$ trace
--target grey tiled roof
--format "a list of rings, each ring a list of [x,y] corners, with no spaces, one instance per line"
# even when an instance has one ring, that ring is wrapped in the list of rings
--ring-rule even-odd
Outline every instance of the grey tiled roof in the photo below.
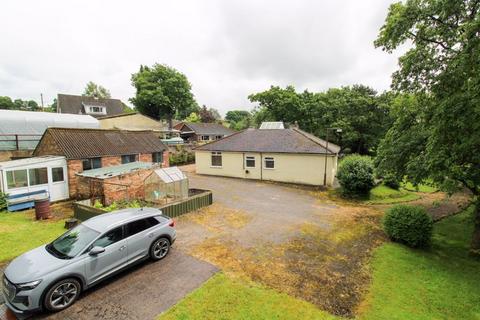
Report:
[[[246,152],[260,152],[283,153],[331,154],[337,154],[341,148],[334,144],[330,143],[327,151],[326,146],[326,142],[323,140],[296,128],[290,129],[247,129],[224,138],[220,140],[197,147],[196,150],[217,151]]]
[[[178,129],[182,127],[187,126],[181,131],[189,131],[188,128],[190,128],[192,132],[193,131],[198,135],[230,135],[234,133],[235,131],[226,127],[221,124],[217,123],[188,123],[186,122],[182,124],[184,125],[176,125],[175,127]]]
[[[97,106],[105,106],[106,108],[107,116],[115,115],[123,113],[123,106],[122,102],[118,99],[98,99],[93,97],[74,95],[58,94],[57,106],[58,110],[57,111],[61,113],[78,114],[86,114],[84,109],[84,105]],[[104,115],[91,115],[97,117],[106,116]]]

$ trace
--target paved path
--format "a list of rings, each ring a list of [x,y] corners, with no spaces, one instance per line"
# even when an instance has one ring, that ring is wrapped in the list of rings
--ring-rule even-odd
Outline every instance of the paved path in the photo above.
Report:
[[[154,263],[148,261],[125,271],[83,293],[80,299],[71,307],[61,312],[54,314],[41,314],[30,319],[66,320],[81,319],[152,319],[172,306],[193,290],[197,288],[219,270],[215,266],[192,257],[172,248],[171,252],[164,260]],[[0,306],[0,319],[11,319],[2,314],[2,306]]]

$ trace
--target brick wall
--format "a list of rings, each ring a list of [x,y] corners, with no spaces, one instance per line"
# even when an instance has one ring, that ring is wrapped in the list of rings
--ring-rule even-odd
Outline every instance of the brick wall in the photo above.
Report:
[[[148,153],[150,154],[140,154],[139,159],[140,162],[152,162],[152,154]]]
[[[167,150],[163,152],[163,161],[162,166],[163,168],[168,167],[169,167],[169,151]]]
[[[71,198],[75,197],[76,196],[77,188],[77,178],[78,178],[75,174],[78,172],[82,172],[83,170],[82,160],[67,160],[68,181],[69,187],[69,194]]]
[[[51,135],[47,130],[37,146],[33,154],[34,156],[55,155],[64,155],[51,136]]]
[[[104,180],[103,188],[105,205],[108,205],[115,201],[140,199],[144,199],[144,181],[147,176],[151,174],[152,170],[150,169],[142,169],[131,173],[118,176],[107,179]]]
[[[102,157],[101,161],[102,163],[102,167],[106,167],[119,165],[122,164],[121,161],[121,156],[110,156],[106,157]]]
[[[85,197],[88,192],[89,184],[83,181],[81,186],[77,186],[78,177],[75,174],[83,171],[82,160],[67,160],[69,187],[69,194],[71,198],[76,197],[78,192],[78,196]],[[107,188],[105,184],[105,188],[108,189],[109,197],[115,201],[119,197],[124,200],[125,194],[124,188],[111,186]],[[121,156],[110,156],[101,158],[102,167],[107,167],[119,165],[121,164]],[[146,162],[152,162],[152,156],[149,152],[148,154],[139,154],[139,161]],[[169,167],[169,152],[164,150],[162,167]],[[113,179],[114,183],[127,184],[134,184],[133,189],[137,189],[138,181],[134,180],[131,181],[126,178],[127,183],[118,182]],[[138,191],[129,191],[128,195],[132,199]],[[116,192],[120,193],[118,197],[112,195]],[[143,179],[142,182],[142,190],[143,188]]]

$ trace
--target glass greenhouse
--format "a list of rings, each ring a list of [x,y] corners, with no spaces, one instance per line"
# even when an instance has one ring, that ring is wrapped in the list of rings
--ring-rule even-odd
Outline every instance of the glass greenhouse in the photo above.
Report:
[[[165,168],[160,168],[155,170],[144,180],[145,194],[145,201],[161,204],[165,204],[171,202],[187,198],[189,194],[189,185],[187,176],[177,167],[169,167]]]

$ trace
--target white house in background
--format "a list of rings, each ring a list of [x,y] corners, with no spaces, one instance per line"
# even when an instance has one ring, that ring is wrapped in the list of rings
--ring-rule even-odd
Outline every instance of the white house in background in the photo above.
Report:
[[[57,201],[69,198],[69,193],[67,169],[67,163],[65,157],[61,156],[42,156],[37,157],[1,162],[0,163],[0,190],[5,193],[9,194],[9,196],[41,191],[48,191],[51,201]]]
[[[328,143],[321,139],[297,128],[284,128],[283,124],[266,124],[259,129],[248,129],[235,133],[224,138],[195,148],[196,173],[202,174],[284,182],[311,185],[332,185],[336,174],[338,155],[340,147],[332,143]]]

